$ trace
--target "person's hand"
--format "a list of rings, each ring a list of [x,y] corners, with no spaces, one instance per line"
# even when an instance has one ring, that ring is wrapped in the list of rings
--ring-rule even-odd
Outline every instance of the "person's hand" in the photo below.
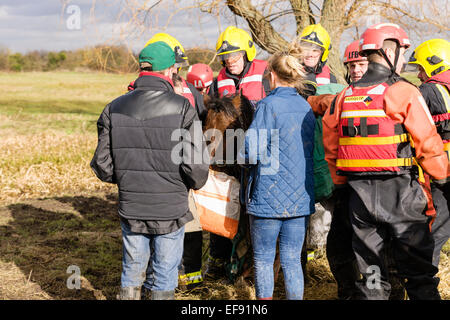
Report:
[[[307,80],[305,80],[304,83],[304,88],[301,93],[301,94],[307,101],[307,97],[316,95],[316,91],[317,87],[315,83],[311,81]]]

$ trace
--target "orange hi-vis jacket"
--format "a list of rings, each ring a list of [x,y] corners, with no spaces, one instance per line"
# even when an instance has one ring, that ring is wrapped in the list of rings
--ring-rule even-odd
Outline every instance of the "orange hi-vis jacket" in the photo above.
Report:
[[[351,86],[346,90],[341,107],[339,126],[338,156],[336,162],[338,174],[346,175],[389,174],[397,174],[404,170],[412,169],[413,162],[413,154],[407,133],[403,128],[402,124],[388,117],[384,111],[383,100],[388,84],[383,83],[367,87],[357,88]]]
[[[307,97],[307,101],[310,105],[313,111],[316,116],[323,116],[328,108],[330,107],[333,101],[336,97],[338,95],[332,94],[322,94],[324,95],[312,96]]]
[[[450,176],[450,170],[447,157],[443,149],[443,143],[437,131],[427,106],[422,96],[416,87],[404,81],[399,81],[389,86],[382,84],[364,88],[349,87],[338,95],[333,106],[327,110],[323,118],[323,137],[325,153],[325,158],[329,165],[331,175],[335,184],[345,184],[348,177],[338,174],[337,170],[347,175],[349,171],[360,172],[377,172],[384,171],[401,173],[400,167],[406,168],[411,166],[410,160],[400,160],[396,153],[399,144],[407,144],[407,140],[415,150],[415,161],[435,180],[445,179]],[[372,122],[376,116],[382,117],[386,123]],[[378,124],[378,133],[376,133],[375,127],[365,128],[367,126]],[[346,136],[343,131],[346,126],[346,132],[356,136]],[[364,117],[363,126],[361,136],[361,121]],[[347,122],[349,118],[353,118],[353,124]],[[400,125],[406,133],[400,133]],[[362,96],[370,96],[371,100],[367,98]],[[377,154],[378,150],[382,154]]]
[[[264,88],[262,82],[263,76],[267,66],[267,61],[259,60],[254,59],[247,73],[240,79],[239,84],[239,91],[244,95],[251,101],[258,101],[266,96]],[[217,86],[220,97],[228,95],[236,94],[236,88],[234,80],[230,78],[226,75],[226,68],[222,68],[218,75],[217,80]]]

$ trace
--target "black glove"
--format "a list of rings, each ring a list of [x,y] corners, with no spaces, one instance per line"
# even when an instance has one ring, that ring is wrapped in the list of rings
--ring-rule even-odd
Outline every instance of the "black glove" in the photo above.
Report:
[[[303,84],[304,86],[304,88],[300,94],[301,94],[303,98],[307,99],[309,96],[313,96],[316,95],[317,87],[317,86],[314,82],[307,80],[305,80]]]

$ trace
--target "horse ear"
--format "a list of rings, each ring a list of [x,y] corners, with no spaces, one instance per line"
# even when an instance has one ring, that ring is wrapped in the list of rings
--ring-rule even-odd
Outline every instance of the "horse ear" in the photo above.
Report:
[[[236,95],[232,97],[232,103],[235,108],[235,109],[239,110],[241,105],[241,101],[242,95],[240,94],[236,94]]]
[[[211,98],[209,95],[203,95],[203,99],[205,107],[208,111],[209,107],[210,104],[212,99]]]

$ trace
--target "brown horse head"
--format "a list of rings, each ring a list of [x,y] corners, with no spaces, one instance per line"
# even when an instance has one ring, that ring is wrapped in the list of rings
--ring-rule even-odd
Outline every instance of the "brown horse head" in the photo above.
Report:
[[[233,129],[236,133],[239,128],[241,133],[247,130],[252,122],[254,110],[249,100],[244,96],[240,94],[228,96],[220,98],[205,98],[205,104],[208,111],[204,129],[206,133],[211,133],[211,129],[215,129],[219,139],[215,134],[210,138],[209,147],[211,151],[211,156],[215,158],[217,149],[222,147],[222,159],[215,159],[215,164],[211,165],[212,170],[221,171],[234,176],[239,174],[239,167],[235,164],[228,164],[224,167],[221,162],[231,158],[235,161],[237,157],[238,147],[238,140],[236,136],[234,139],[234,150],[227,150],[226,129]]]

